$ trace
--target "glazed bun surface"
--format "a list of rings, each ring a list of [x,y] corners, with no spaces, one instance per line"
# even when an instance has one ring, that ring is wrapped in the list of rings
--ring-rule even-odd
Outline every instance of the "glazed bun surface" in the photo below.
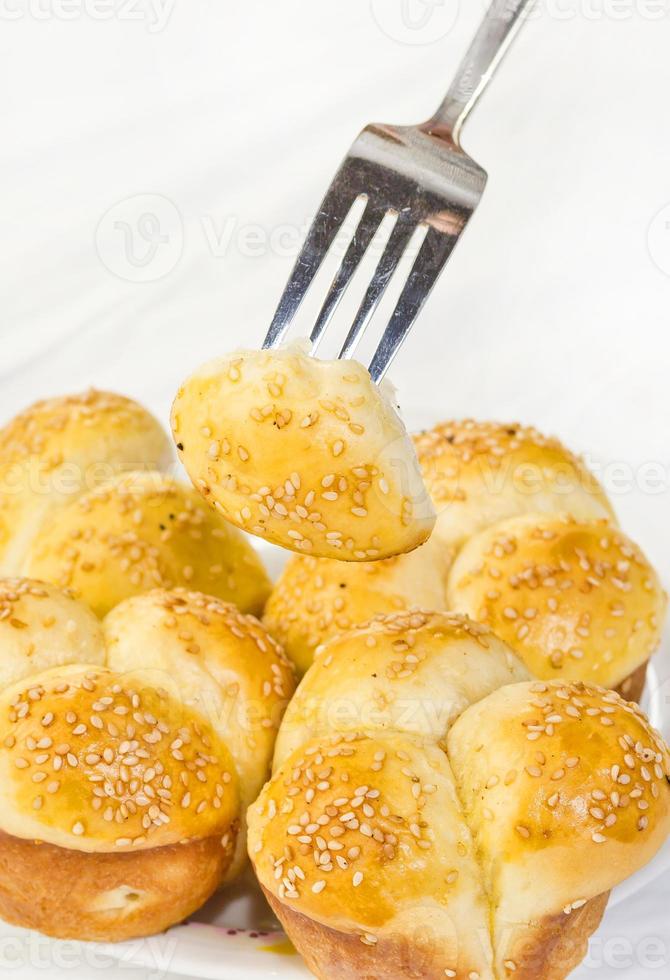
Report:
[[[113,941],[162,931],[190,914],[241,870],[246,848],[245,810],[269,774],[276,730],[295,685],[291,666],[258,621],[219,599],[186,590],[156,590],[121,603],[101,623],[83,604],[40,583],[12,579],[0,584],[0,658],[7,683],[0,694],[0,917],[57,937]]]
[[[320,361],[294,347],[275,351],[240,351],[203,367],[178,392],[172,411],[173,434],[182,460],[196,488],[229,521],[276,544],[301,553],[352,561],[376,560],[412,550],[428,538],[436,517],[423,485],[412,444],[388,397],[372,382],[366,369],[352,361]]]
[[[102,630],[98,620],[90,610],[56,588],[43,582],[21,579],[0,579],[0,689],[4,689],[32,674],[57,666],[76,663],[103,665],[105,660]]]
[[[273,777],[249,811],[249,853],[267,898],[313,973],[324,978],[399,980],[407,975],[564,980],[581,960],[606,907],[608,891],[651,859],[670,834],[670,752],[639,709],[612,692],[581,683],[532,681],[516,655],[490,631],[454,614],[410,612],[383,617],[324,644],[290,705],[278,736]]]
[[[416,436],[414,440],[424,480],[438,514],[435,533],[450,547],[459,546],[473,534],[502,520],[529,512],[552,514],[567,512],[579,519],[615,518],[603,489],[581,460],[554,438],[546,437],[533,428],[519,425],[466,420],[444,422]]]
[[[523,947],[522,934],[526,923],[564,911],[566,916],[609,890],[653,858],[670,833],[670,754],[637,706],[623,701],[618,694],[591,686],[558,682],[521,684],[503,688],[466,711],[448,733],[448,751],[469,826],[473,829],[488,894],[498,896],[494,908],[494,948],[498,951],[497,968],[503,970],[505,958],[517,955],[511,947]]]
[[[142,466],[160,469],[169,467],[172,451],[166,435],[152,415],[134,401],[116,394],[92,390],[83,394],[50,399],[36,403],[18,415],[0,430],[0,480],[4,491],[0,500],[0,574],[15,574],[20,567],[24,554],[46,514],[54,507],[109,480],[115,473]]]
[[[60,508],[58,520],[43,526],[24,559],[23,573],[71,589],[101,617],[125,598],[157,587],[170,588],[183,586],[235,602],[245,611],[260,612],[271,587],[260,559],[244,536],[203,503],[196,491],[160,472],[126,472],[91,492],[73,498]]]
[[[240,778],[242,806],[244,810],[257,796],[265,780],[281,718],[295,687],[294,671],[278,645],[255,618],[243,614],[233,605],[203,594],[182,590],[156,590],[122,603],[107,616],[103,625],[108,654],[107,666],[120,673],[132,672],[137,666],[140,651],[143,678],[151,677],[155,686],[164,688],[205,719],[230,751]]]
[[[27,840],[39,840],[60,847],[92,853],[154,848],[221,834],[230,826],[238,811],[238,781],[229,753],[200,716],[143,680],[141,672],[135,672],[130,685],[120,673],[76,665],[43,672],[7,688],[0,697],[0,829],[7,834]]]
[[[442,750],[396,733],[377,738],[351,732],[308,742],[290,756],[252,809],[249,845],[259,879],[274,907],[286,923],[286,910],[325,925],[335,933],[341,955],[324,972],[319,962],[318,976],[387,976],[400,977],[397,963],[406,963],[413,937],[419,934],[430,938],[430,968],[423,976],[450,976],[445,971],[458,968],[458,975],[492,978],[487,930],[488,903],[480,880],[471,834],[461,812],[448,759]],[[289,926],[289,933],[309,961],[310,949]],[[322,934],[312,948],[315,952],[324,941]]]
[[[503,685],[528,679],[530,675],[516,656],[488,629],[458,615],[416,610],[377,618],[328,642],[317,657],[287,709],[275,749],[275,768],[296,748],[309,739],[329,734],[335,726],[340,733],[366,731],[391,731],[419,737],[430,743],[441,744],[449,727],[467,706]]]
[[[311,666],[318,648],[333,637],[363,623],[379,614],[387,614],[413,608],[442,609],[446,603],[446,579],[451,559],[450,552],[432,535],[429,540],[411,553],[374,562],[355,563],[301,556],[291,558],[276,583],[266,605],[263,617],[263,623],[282,645],[302,674]]]
[[[450,571],[447,593],[449,607],[489,626],[517,652],[534,676],[546,679],[562,678],[588,681],[614,688],[647,662],[660,643],[667,599],[655,571],[634,543],[616,528],[603,521],[580,522],[565,516],[528,515],[499,523],[468,540]]]

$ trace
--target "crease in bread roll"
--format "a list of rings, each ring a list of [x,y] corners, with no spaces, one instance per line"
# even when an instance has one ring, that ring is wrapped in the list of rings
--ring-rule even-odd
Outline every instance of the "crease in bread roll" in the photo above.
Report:
[[[535,428],[514,423],[507,424],[468,419],[441,423],[413,437],[424,481],[438,514],[435,532],[448,547],[459,547],[473,534],[502,520],[534,511],[549,514],[570,513],[577,519],[606,519],[616,524],[615,515],[603,489],[581,459],[570,451],[557,439],[543,435]]]
[[[381,615],[325,644],[312,669],[307,672],[289,706],[280,729],[275,748],[275,770],[293,750],[310,739],[329,734],[335,728],[340,734],[367,730],[401,732],[440,746],[451,724],[466,707],[501,686],[531,677],[516,655],[487,628],[456,614],[414,610],[397,614]]]
[[[118,940],[158,932],[183,919],[239,872],[245,855],[245,811],[269,773],[276,729],[294,688],[293,671],[277,644],[253,617],[242,615],[234,605],[197,592],[157,590],[124,601],[100,623],[83,604],[39,582],[0,582],[0,665],[7,650],[6,684],[0,696],[0,917],[63,938]],[[47,869],[69,877],[54,884]]]
[[[195,490],[160,472],[133,471],[119,475],[114,480],[69,501],[59,511],[58,521],[42,528],[25,557],[22,572],[27,576],[47,580],[72,590],[101,617],[126,598],[156,587],[171,588],[182,586],[237,603],[245,611],[259,613],[269,593],[270,581],[259,557],[243,535],[206,506]]]
[[[579,682],[529,682],[502,688],[464,712],[448,733],[448,751],[469,825],[473,830],[488,893],[493,899],[493,936],[497,970],[504,976],[504,959],[514,960],[516,948],[533,947],[533,931],[541,932],[543,919],[563,913],[568,924],[573,913],[624,880],[653,858],[670,834],[670,756],[668,748],[636,704],[625,702],[617,693]]]
[[[433,507],[423,485],[412,443],[386,392],[373,384],[366,368],[353,361],[324,361],[308,356],[298,344],[281,350],[239,351],[204,366],[181,387],[172,406],[172,430],[179,454],[197,490],[228,520],[247,531],[296,552],[351,561],[370,561],[410,551],[427,539],[435,522]]]
[[[235,860],[231,869],[231,877],[236,874],[244,861],[246,844],[245,817],[248,806],[257,798],[266,778],[278,728],[295,687],[294,673],[281,648],[255,618],[240,613],[236,607],[212,597],[180,589],[170,591],[156,590],[123,602],[105,618],[103,625],[109,667],[130,676],[138,666],[137,650],[141,650],[141,675],[205,718],[232,756],[239,778],[241,832],[238,837]]]
[[[587,681],[614,688],[624,683],[642,669],[660,644],[667,600],[657,574],[638,547],[617,528],[602,520],[580,522],[571,517],[531,514],[501,522],[471,538],[462,548],[449,574],[447,593],[449,607],[489,626],[517,652],[534,676],[544,679],[562,678]]]
[[[107,392],[92,392],[38,402],[14,418],[0,432],[0,574],[45,579],[75,592],[101,616],[124,598],[155,587],[186,586],[238,603],[244,612],[260,613],[270,590],[270,582],[258,556],[245,537],[207,507],[192,488],[174,480],[166,471],[174,464],[171,444],[161,426],[142,406],[127,398]]]
[[[582,684],[533,682],[514,653],[489,630],[454,614],[416,613],[382,617],[326,644],[306,675],[286,715],[277,743],[273,777],[249,812],[249,853],[266,896],[313,973],[323,978],[479,977],[563,980],[580,961],[603,912],[610,889],[653,857],[670,832],[670,759],[667,747],[636,706],[625,702],[614,692]]]

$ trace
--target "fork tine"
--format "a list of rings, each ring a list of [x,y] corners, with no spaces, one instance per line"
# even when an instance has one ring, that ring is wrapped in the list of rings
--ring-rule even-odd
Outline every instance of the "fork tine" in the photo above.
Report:
[[[285,334],[300,306],[315,275],[318,271],[335,238],[337,233],[356,199],[355,195],[343,202],[340,182],[336,180],[325,197],[311,226],[302,249],[292,271],[263,344],[264,349],[275,347]]]
[[[310,336],[314,352],[325,330],[361,261],[367,251],[387,212],[385,207],[374,207],[368,199],[362,216],[340,266],[334,278]]]
[[[376,309],[379,304],[412,236],[413,228],[409,220],[399,217],[392,231],[384,251],[377,266],[372,280],[368,288],[338,356],[344,360],[352,357]]]
[[[458,236],[447,235],[430,228],[413,265],[398,302],[375,353],[370,366],[370,375],[375,383],[380,382],[391,363],[399,347],[411,328],[458,240]]]

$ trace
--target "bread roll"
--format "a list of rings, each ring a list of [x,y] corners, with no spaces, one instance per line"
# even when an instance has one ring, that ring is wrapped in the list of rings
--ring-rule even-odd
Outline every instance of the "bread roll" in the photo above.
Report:
[[[0,575],[17,574],[24,556],[46,515],[55,507],[110,480],[116,473],[138,467],[164,469],[170,465],[172,451],[162,427],[147,411],[134,401],[112,393],[92,390],[83,394],[39,401],[14,418],[0,432]]]
[[[458,547],[474,533],[507,518],[530,512],[553,514],[567,512],[579,519],[606,518],[614,522],[614,514],[603,489],[581,460],[564,447],[558,440],[542,435],[536,429],[519,425],[467,420],[444,422],[415,437],[415,445],[425,483],[438,513],[435,533],[450,547]]]
[[[49,581],[72,590],[101,617],[124,599],[156,587],[170,588],[183,586],[235,602],[244,611],[260,613],[270,590],[270,581],[259,558],[244,536],[204,504],[194,489],[156,472],[127,472],[89,493],[76,497],[61,507],[57,521],[44,526],[24,559],[23,574]]]
[[[670,759],[667,748],[637,709],[613,693],[583,685],[547,685],[524,680],[525,668],[493,633],[455,615],[414,613],[387,616],[327,643],[306,675],[284,721],[277,744],[274,775],[249,813],[249,851],[264,892],[310,969],[321,978],[399,980],[408,976],[530,980],[563,980],[577,964],[604,910],[610,888],[652,858],[670,832]]]
[[[536,430],[513,425],[469,422],[446,422],[414,438],[424,478],[438,512],[438,523],[430,540],[410,555],[345,567],[343,562],[303,558],[290,561],[277,582],[266,607],[264,621],[302,672],[311,664],[317,646],[333,636],[378,614],[416,607],[431,609],[460,608],[447,602],[447,577],[455,554],[471,534],[513,514],[536,510],[551,514],[571,510],[586,517],[614,517],[603,491],[581,462],[556,441],[540,435]]]
[[[276,351],[240,351],[205,366],[184,384],[175,398],[172,415],[173,433],[180,456],[196,488],[228,521],[267,540],[300,553],[352,561],[377,560],[414,549],[428,538],[436,517],[421,479],[412,443],[386,394],[373,384],[366,369],[352,361],[323,361],[307,356],[297,346]]]
[[[562,678],[587,681],[613,688],[626,683],[624,694],[639,698],[644,678],[643,668],[660,643],[667,601],[657,574],[637,546],[621,532],[604,521],[581,522],[565,516],[528,515],[499,523],[468,540],[451,569],[447,589],[449,607],[488,625],[517,652],[534,676],[545,679]]]
[[[256,799],[266,778],[281,718],[295,687],[294,672],[280,648],[256,619],[241,614],[235,606],[199,593],[176,589],[172,591],[158,590],[128,600],[110,612],[103,623],[108,666],[119,673],[132,672],[141,663],[144,678],[150,677],[156,687],[163,688],[206,719],[230,752],[240,779],[240,808],[241,830],[232,874],[236,874],[244,858],[246,841],[244,818],[247,807]]]
[[[278,640],[301,674],[309,668],[320,645],[335,636],[365,622],[378,614],[396,612],[413,608],[442,609],[446,604],[446,579],[451,560],[451,552],[433,535],[427,542],[409,554],[374,562],[353,563],[295,555],[287,564],[276,583],[265,608],[263,624]]]
[[[29,924],[50,935],[88,939],[118,939],[159,930],[193,911],[202,897],[202,882],[190,883],[196,872],[205,876],[211,892],[232,860],[239,809],[238,779],[229,752],[199,716],[147,684],[142,687],[139,674],[129,686],[123,676],[100,668],[73,666],[42,672],[9,688],[0,695],[0,861],[5,871],[0,896],[0,914],[7,921],[24,926],[20,911],[28,893],[33,910]],[[169,873],[178,877],[179,895],[162,893],[159,880],[152,880],[150,856],[156,854],[160,868],[166,848],[188,847],[197,842],[191,861],[182,853]],[[52,887],[67,868],[69,883]],[[61,920],[60,905],[64,896],[66,912]],[[98,865],[105,875],[101,883],[96,872]],[[89,885],[82,890],[80,877]]]
[[[489,630],[463,617],[447,613],[412,611],[378,617],[328,642],[304,678],[289,706],[276,743],[275,768],[283,763],[287,756],[313,738],[330,734],[335,728],[340,734],[368,730],[402,732],[440,745],[449,726],[467,706],[503,685],[531,677],[517,657]]]
[[[35,646],[35,671],[0,692],[0,917],[60,938],[113,941],[159,932],[189,915],[239,870],[245,842],[244,811],[268,773],[276,728],[293,689],[292,673],[281,652],[257,621],[241,615],[234,606],[200,594],[158,591],[128,601],[113,611],[102,626],[83,606],[50,590],[35,594],[35,583],[13,583],[21,597],[22,632]],[[79,663],[86,628],[92,664]],[[6,624],[0,621],[0,662],[4,662]],[[56,621],[46,634],[43,612]],[[66,613],[78,629],[60,625]]]
[[[105,661],[104,646],[101,625],[93,613],[85,606],[60,590],[43,582],[17,578],[13,579],[0,579],[0,690],[43,670],[67,664],[103,665]]]
[[[563,963],[550,951],[548,974],[542,967],[557,917],[569,931],[574,915],[652,859],[670,834],[670,758],[667,747],[636,706],[592,685],[553,682],[522,684],[504,688],[464,712],[448,734],[448,753],[463,804],[465,819],[472,830],[487,893],[493,897],[492,928],[497,977],[565,977],[577,963],[565,949]]]

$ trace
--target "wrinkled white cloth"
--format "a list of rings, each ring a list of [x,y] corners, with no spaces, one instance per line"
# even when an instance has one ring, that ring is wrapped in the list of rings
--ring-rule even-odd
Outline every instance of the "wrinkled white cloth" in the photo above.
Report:
[[[0,0],[0,63],[4,81],[0,167],[0,421],[36,397],[96,386],[121,390],[141,399],[164,419],[178,382],[200,362],[236,346],[260,343],[295,255],[302,231],[353,136],[367,121],[414,122],[429,115],[446,91],[450,76],[484,7],[484,0],[250,0],[238,3],[197,0]],[[667,375],[670,364],[670,131],[667,114],[670,12],[664,0],[538,0],[539,5],[465,132],[465,146],[491,176],[483,202],[391,373],[411,420],[466,415],[530,421],[585,452],[611,493],[622,523],[670,581],[670,404]],[[670,875],[610,912],[578,977],[643,979],[670,974]],[[13,977],[91,978],[89,966],[39,966],[20,959],[1,968]],[[147,973],[108,968],[105,977],[135,979]]]

